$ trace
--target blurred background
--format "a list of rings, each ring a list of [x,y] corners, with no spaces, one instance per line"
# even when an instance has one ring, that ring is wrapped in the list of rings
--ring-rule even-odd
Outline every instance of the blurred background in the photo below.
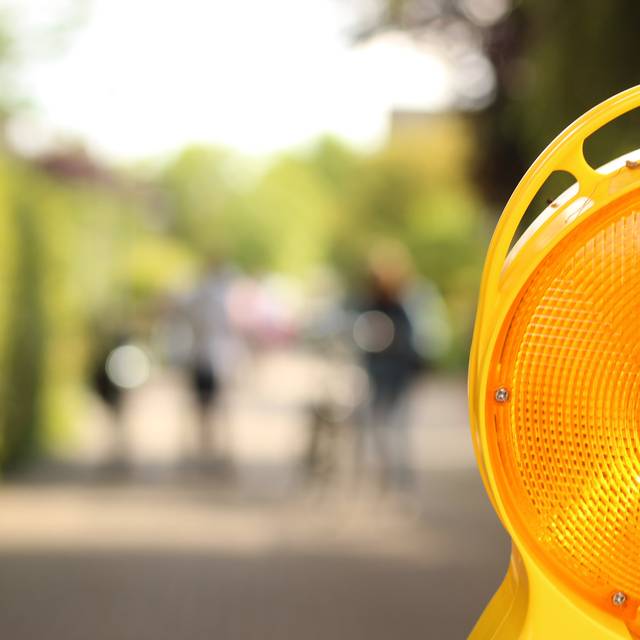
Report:
[[[640,4],[631,0],[605,3],[540,0],[237,0],[233,3],[189,0],[0,0],[0,634],[20,638],[168,639],[173,638],[465,638],[507,569],[509,546],[480,485],[468,431],[465,372],[482,262],[496,218],[521,175],[553,136],[590,106],[640,80],[635,57]],[[640,145],[637,115],[630,114],[587,141],[585,153],[595,166]],[[546,184],[528,219],[572,182],[560,174]]]

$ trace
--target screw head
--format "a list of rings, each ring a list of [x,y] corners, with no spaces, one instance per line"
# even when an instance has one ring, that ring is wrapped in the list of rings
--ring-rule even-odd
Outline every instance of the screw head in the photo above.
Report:
[[[620,607],[626,603],[627,597],[625,593],[620,591],[617,592],[612,595],[612,602],[614,606],[619,607]]]
[[[500,403],[502,403],[506,402],[509,398],[509,393],[508,389],[504,387],[501,387],[496,390],[495,395],[495,400]]]

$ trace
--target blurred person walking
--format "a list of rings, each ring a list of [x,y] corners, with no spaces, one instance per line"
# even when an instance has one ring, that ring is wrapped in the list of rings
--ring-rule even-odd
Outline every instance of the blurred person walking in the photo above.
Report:
[[[93,389],[108,410],[113,433],[110,458],[106,462],[107,471],[123,472],[129,469],[130,461],[129,441],[125,422],[125,403],[128,393],[141,386],[148,380],[151,370],[151,359],[146,349],[131,340],[127,332],[107,330],[95,331],[99,337],[96,341],[96,349],[91,363],[90,382]]]
[[[197,445],[200,463],[206,466],[212,463],[221,470],[228,471],[230,467],[229,434],[222,434],[224,408],[223,403],[223,392],[235,373],[235,369],[243,350],[242,344],[232,325],[229,315],[229,293],[236,278],[234,271],[217,260],[211,260],[200,280],[186,297],[184,307],[190,331],[190,347],[187,359],[189,381],[198,409]],[[226,448],[221,442],[223,435],[227,436]]]
[[[412,491],[416,482],[411,456],[408,407],[408,391],[425,366],[424,359],[416,349],[414,327],[402,299],[411,282],[412,264],[407,252],[401,245],[386,244],[372,251],[368,261],[367,288],[358,306],[358,312],[353,329],[354,340],[360,351],[369,381],[369,395],[364,407],[364,413],[356,448],[358,467],[368,458],[374,457],[380,469],[382,482],[386,486],[405,492]]]
[[[122,344],[124,340],[122,336],[111,336],[101,340],[91,362],[90,381],[92,389],[101,400],[108,412],[112,428],[111,451],[109,459],[106,463],[107,469],[125,470],[128,463],[128,449],[123,416],[123,401],[124,389],[117,384],[109,374],[107,366],[110,356],[116,348]]]

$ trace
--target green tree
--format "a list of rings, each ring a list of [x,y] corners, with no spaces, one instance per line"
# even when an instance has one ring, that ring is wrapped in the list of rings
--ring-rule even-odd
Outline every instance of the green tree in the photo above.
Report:
[[[41,255],[33,210],[27,203],[15,207],[14,216],[16,248],[16,260],[12,277],[12,292],[7,327],[8,337],[6,341],[1,389],[0,434],[1,443],[0,454],[0,467],[10,471],[18,467],[37,449],[41,423],[41,399],[45,346],[45,334],[42,295],[42,272],[40,263]]]
[[[640,5],[632,0],[620,0],[616,2],[596,2],[581,0],[565,3],[548,0],[496,0],[492,2],[477,2],[473,0],[443,0],[434,3],[421,0],[370,0],[355,38],[369,38],[386,29],[402,29],[441,47],[444,56],[448,49],[476,50],[492,62],[496,80],[493,96],[475,116],[479,148],[478,177],[486,196],[499,207],[503,204],[528,166],[556,134],[587,109],[611,95],[640,82],[640,72],[635,62],[637,39],[636,27],[640,18]],[[588,156],[596,165],[640,146],[640,117],[635,114],[606,129],[588,143],[586,149]],[[558,195],[550,192],[544,198]]]

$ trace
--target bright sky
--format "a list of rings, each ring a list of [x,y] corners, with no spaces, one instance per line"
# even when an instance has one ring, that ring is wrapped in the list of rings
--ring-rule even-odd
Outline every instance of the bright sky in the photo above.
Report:
[[[89,21],[77,31],[65,52],[59,57],[31,65],[24,81],[38,108],[39,117],[48,127],[78,135],[101,153],[123,160],[171,151],[191,142],[219,143],[252,154],[264,154],[308,141],[330,131],[360,146],[372,144],[384,136],[391,108],[439,109],[450,103],[452,90],[446,67],[434,53],[418,49],[401,34],[392,34],[355,50],[344,35],[351,16],[345,14],[345,3],[338,0],[232,0],[94,0]]]

